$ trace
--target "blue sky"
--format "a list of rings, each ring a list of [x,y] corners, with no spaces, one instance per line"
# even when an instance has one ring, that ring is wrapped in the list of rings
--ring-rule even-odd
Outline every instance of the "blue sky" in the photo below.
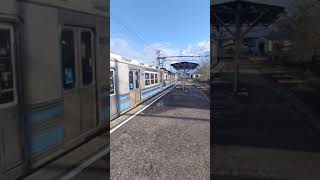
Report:
[[[154,49],[162,49],[165,55],[208,55],[210,48],[209,37],[210,39],[210,0],[124,0],[110,0],[110,13],[111,11],[110,23],[111,51],[125,57],[134,59],[151,64],[155,57]]]

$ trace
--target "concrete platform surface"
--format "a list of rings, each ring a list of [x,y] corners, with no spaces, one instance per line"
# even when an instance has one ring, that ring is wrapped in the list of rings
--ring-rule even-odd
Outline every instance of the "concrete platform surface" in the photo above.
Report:
[[[171,179],[210,179],[210,143],[210,114],[209,103],[205,94],[191,85],[186,85],[186,92],[183,92],[181,87],[175,87],[172,91],[139,114],[111,134],[111,165],[111,179]]]
[[[308,118],[303,110],[304,108],[287,96],[288,92],[264,78],[260,71],[256,74],[246,73],[248,69],[256,69],[255,65],[251,67],[249,63],[242,70],[240,74],[240,89],[245,89],[246,95],[237,96],[232,93],[232,84],[214,84],[211,90],[211,110],[212,114],[211,125],[211,147],[212,159],[211,164],[213,176],[220,177],[216,179],[229,179],[240,180],[244,177],[251,177],[247,179],[262,179],[319,180],[320,174],[320,153],[319,134],[310,124]],[[222,72],[219,78],[225,81],[232,82],[233,78],[233,74],[228,72]]]

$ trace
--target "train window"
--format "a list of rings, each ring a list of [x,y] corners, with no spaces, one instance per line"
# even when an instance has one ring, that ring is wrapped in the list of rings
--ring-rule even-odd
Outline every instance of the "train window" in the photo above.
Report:
[[[115,77],[114,72],[114,70],[110,70],[110,95],[114,95],[115,93],[115,80],[114,75]]]
[[[149,73],[145,73],[145,84],[146,86],[150,85],[150,74]]]
[[[15,97],[14,90],[14,68],[12,44],[11,39],[12,35],[10,29],[0,28],[0,104],[8,103],[14,101],[14,95]]]
[[[63,75],[63,81],[64,89],[71,89],[75,87],[76,78],[75,67],[75,58],[74,39],[74,33],[72,30],[64,29],[62,32],[61,37],[62,55]]]
[[[133,77],[133,71],[129,71],[129,89],[132,90],[134,86],[133,83],[134,82]]]
[[[151,81],[151,84],[154,84],[154,73],[149,74],[151,75],[151,79],[150,77]]]
[[[155,74],[155,84],[159,83],[158,82],[158,74]]]
[[[93,42],[92,35],[90,31],[84,31],[82,32],[81,33],[81,55],[82,73],[82,79],[83,85],[88,85],[92,84],[93,80],[94,72],[94,63],[92,47]]]
[[[136,80],[136,87],[138,90],[140,83],[139,72],[137,71],[135,72]]]

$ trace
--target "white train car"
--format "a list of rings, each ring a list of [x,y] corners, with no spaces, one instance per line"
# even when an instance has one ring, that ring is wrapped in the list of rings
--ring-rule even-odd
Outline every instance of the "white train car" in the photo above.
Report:
[[[129,110],[135,107],[146,100],[155,95],[175,84],[176,80],[173,73],[164,69],[160,69],[141,63],[136,60],[129,60],[115,54],[110,54],[110,106],[111,120],[119,116]]]
[[[177,74],[174,73],[168,70],[164,69],[163,70],[163,74],[162,76],[164,80],[163,81],[163,89],[165,89],[169,87],[173,84],[174,84],[178,81],[177,76],[178,78]]]
[[[88,137],[105,128],[108,120],[107,83],[106,70],[107,64],[108,34],[107,1],[101,0],[54,1],[50,0],[1,0],[0,9],[0,179],[15,179],[22,176],[85,141]]]

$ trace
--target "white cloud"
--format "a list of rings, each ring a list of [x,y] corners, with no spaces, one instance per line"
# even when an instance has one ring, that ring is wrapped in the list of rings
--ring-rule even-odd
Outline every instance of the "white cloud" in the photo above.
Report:
[[[145,63],[152,64],[154,63],[156,58],[156,54],[154,50],[158,49],[162,49],[161,54],[164,55],[168,56],[183,55],[189,55],[193,56],[200,55],[209,55],[210,53],[210,42],[209,40],[201,41],[197,43],[193,44],[188,44],[186,48],[182,49],[181,50],[176,48],[172,47],[171,43],[167,42],[155,43],[152,44],[147,47],[145,46],[142,50],[138,51],[134,50],[126,39],[122,38],[111,38],[110,42],[111,52],[122,56],[123,57],[131,59],[135,59],[139,61]]]
[[[182,52],[183,55],[191,55],[195,56],[200,55],[200,56],[205,55],[209,55],[210,53],[210,42],[208,39],[207,41],[203,41],[199,42],[196,44],[189,44],[186,49],[185,48]]]
[[[110,41],[111,52],[122,56],[123,57],[130,59],[135,59],[141,62],[152,64],[152,62],[155,58],[155,56],[149,48],[148,50],[145,46],[144,49],[141,51],[137,51],[135,50],[130,46],[128,41],[122,38],[111,38]]]

